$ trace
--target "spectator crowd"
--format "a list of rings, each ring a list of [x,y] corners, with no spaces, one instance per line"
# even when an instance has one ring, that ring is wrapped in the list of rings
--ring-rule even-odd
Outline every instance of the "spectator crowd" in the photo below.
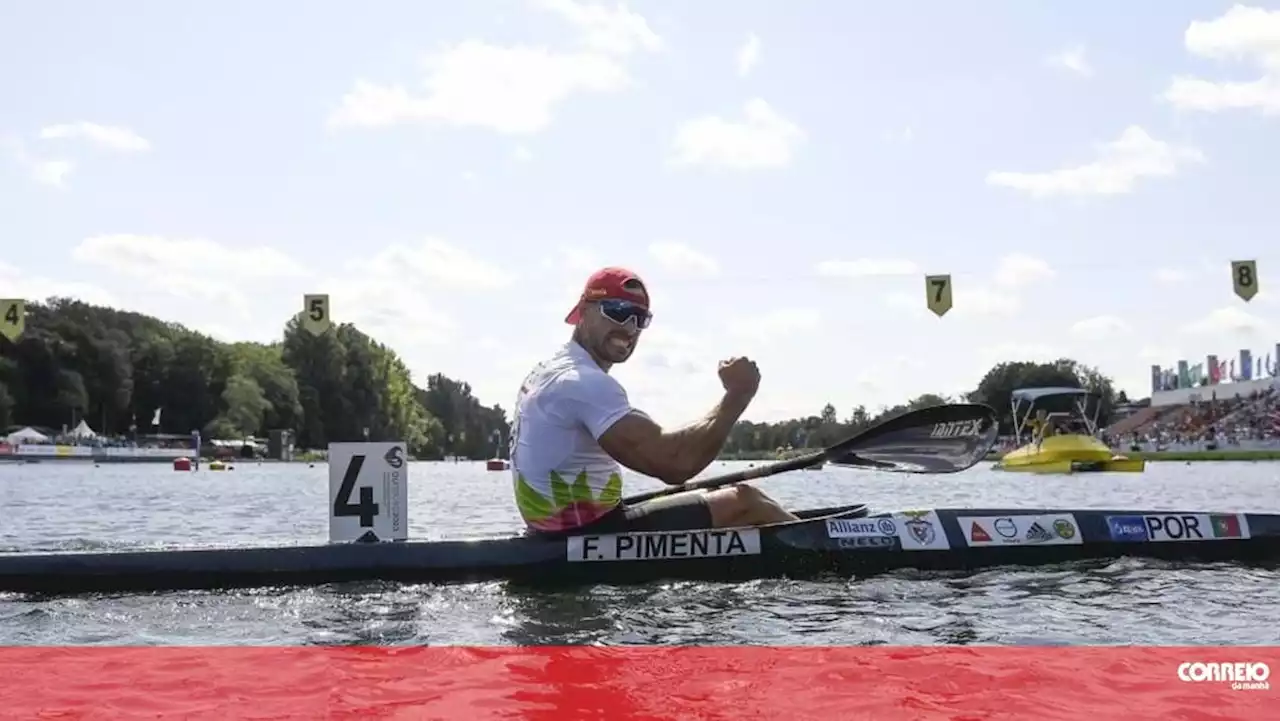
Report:
[[[1208,449],[1225,448],[1251,443],[1265,443],[1280,442],[1280,391],[1273,387],[1264,391],[1255,391],[1246,396],[1192,402],[1164,413],[1130,433],[1127,438],[1131,449],[1160,450],[1177,446],[1194,446]]]

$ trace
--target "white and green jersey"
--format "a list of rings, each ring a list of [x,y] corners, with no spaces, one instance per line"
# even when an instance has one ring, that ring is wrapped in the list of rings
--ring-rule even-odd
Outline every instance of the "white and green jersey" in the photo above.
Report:
[[[562,531],[577,528],[599,518],[620,505],[622,489],[622,467],[600,447],[597,439],[621,418],[634,411],[622,386],[606,373],[576,341],[570,341],[549,359],[536,366],[523,383],[516,402],[511,439],[511,463],[516,503],[523,518],[531,528],[543,531]]]

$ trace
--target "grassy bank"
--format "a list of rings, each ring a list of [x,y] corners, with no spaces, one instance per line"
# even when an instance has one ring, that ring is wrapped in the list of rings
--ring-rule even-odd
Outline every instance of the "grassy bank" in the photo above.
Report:
[[[1195,451],[1156,451],[1122,452],[1126,456],[1132,458],[1138,458],[1150,461],[1180,461],[1184,462],[1199,461],[1275,461],[1280,460],[1280,449],[1264,450],[1242,450],[1220,449],[1211,451],[1207,450]],[[988,455],[987,459],[991,461],[997,461],[1001,454],[993,453]]]
[[[1220,449],[1211,451],[1157,451],[1130,453],[1124,454],[1129,456],[1154,461],[1273,461],[1280,460],[1280,449],[1258,450],[1242,450]]]

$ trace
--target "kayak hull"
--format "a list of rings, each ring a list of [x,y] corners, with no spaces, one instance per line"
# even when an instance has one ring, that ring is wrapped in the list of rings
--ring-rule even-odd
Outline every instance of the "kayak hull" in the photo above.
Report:
[[[633,584],[664,580],[738,581],[770,577],[806,578],[862,576],[901,569],[956,571],[1007,565],[1042,565],[1133,556],[1182,561],[1274,562],[1280,559],[1280,515],[1191,512],[1027,509],[938,509],[869,514],[864,505],[806,511],[801,521],[755,529],[725,529],[659,534],[618,534],[549,540],[520,537],[449,541],[330,544],[314,546],[94,553],[0,554],[0,592],[52,595],[304,586],[356,582],[445,583],[501,580],[523,585]]]

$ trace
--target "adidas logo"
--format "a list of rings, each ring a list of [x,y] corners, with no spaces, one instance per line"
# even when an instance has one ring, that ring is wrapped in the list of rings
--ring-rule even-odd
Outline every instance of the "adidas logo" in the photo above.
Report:
[[[1053,534],[1051,533],[1037,522],[1034,522],[1028,529],[1025,535],[1025,540],[1033,542],[1042,542],[1052,540]]]

